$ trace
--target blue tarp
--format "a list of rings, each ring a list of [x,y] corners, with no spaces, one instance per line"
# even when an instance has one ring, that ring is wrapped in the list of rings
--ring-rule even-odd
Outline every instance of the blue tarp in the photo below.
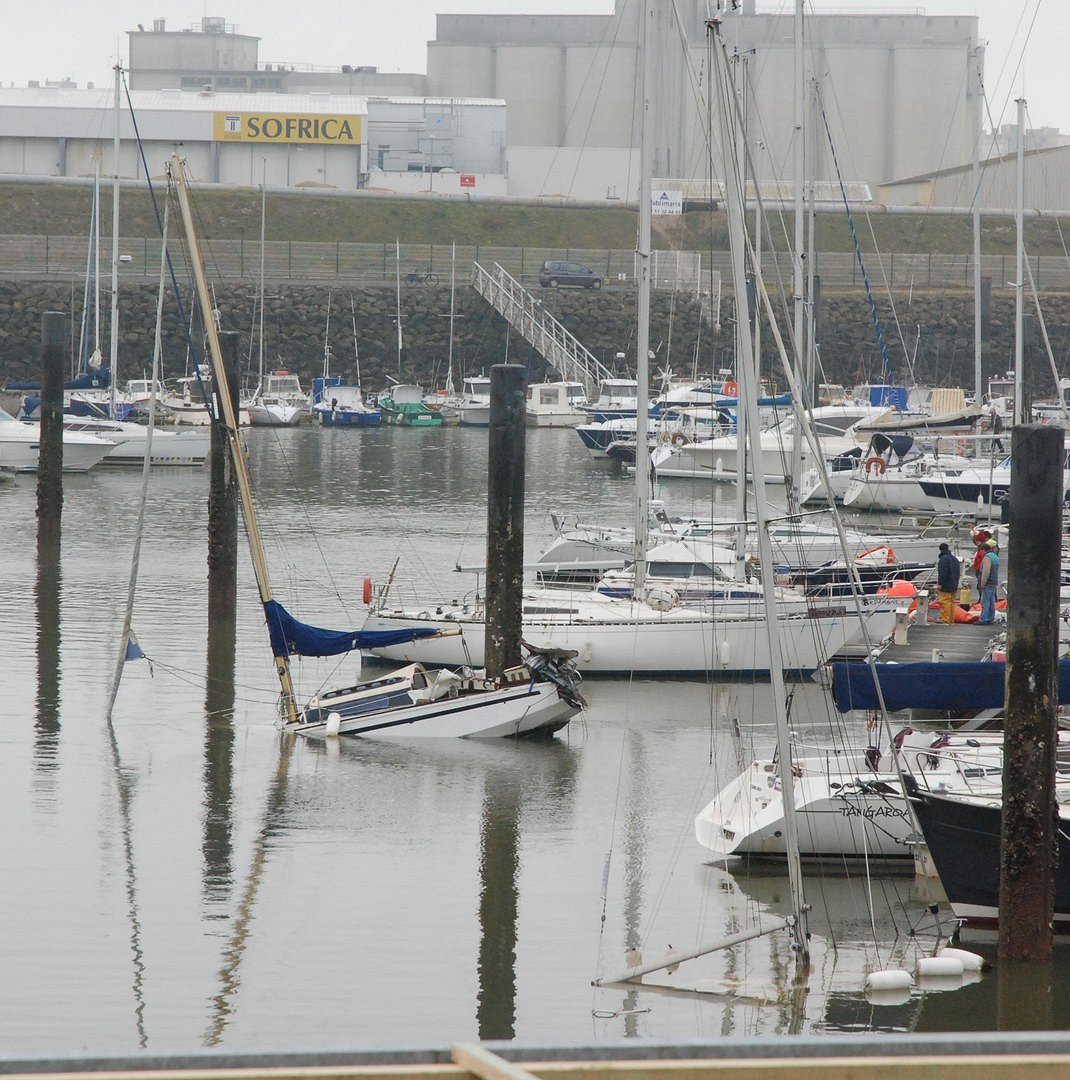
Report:
[[[104,389],[110,386],[110,371],[106,368],[101,368],[93,372],[82,372],[75,379],[64,382],[63,390]],[[23,381],[9,382],[5,388],[10,391],[17,391],[40,392],[42,383],[38,381]]]
[[[438,633],[435,627],[408,628],[388,631],[336,631],[317,628],[298,621],[277,601],[271,599],[264,606],[273,655],[331,656],[363,648],[379,648],[408,642]]]
[[[887,709],[893,711],[915,708],[957,712],[967,712],[1003,706],[1005,693],[1005,664],[1001,662],[942,662],[934,663],[875,664],[875,668]],[[868,664],[854,663],[833,663],[833,698],[840,712],[878,709],[879,705],[872,667]],[[1070,660],[1061,660],[1059,671],[1059,704],[1070,703]]]

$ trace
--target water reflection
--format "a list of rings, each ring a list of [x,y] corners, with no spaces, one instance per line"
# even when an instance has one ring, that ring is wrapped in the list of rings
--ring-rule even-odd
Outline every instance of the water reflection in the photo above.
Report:
[[[264,878],[270,839],[279,827],[287,808],[290,764],[293,752],[295,736],[281,735],[277,766],[271,781],[260,825],[253,843],[245,886],[238,903],[230,934],[223,952],[221,965],[217,975],[218,989],[209,1002],[209,1022],[202,1038],[203,1047],[214,1047],[220,1044],[235,1008],[235,999],[241,986],[240,967],[250,937],[256,903]]]
[[[207,919],[226,917],[221,908],[230,898],[233,881],[233,860],[232,822],[234,731],[236,619],[215,617],[209,621],[207,645],[205,709],[206,725],[204,764],[204,810],[202,850],[204,868],[203,889]]]
[[[512,742],[479,746],[480,754],[488,764],[497,759],[497,766],[486,769],[480,826],[479,888],[479,916],[480,935],[477,965],[478,984],[476,1010],[478,1037],[482,1040],[510,1040],[515,1037],[517,932],[522,818],[525,806],[535,799],[550,808],[550,817],[571,815],[576,781],[576,754],[557,739],[532,742]],[[475,744],[467,743],[465,749],[476,749]]]
[[[61,577],[60,544],[58,535],[41,534],[38,545],[35,591],[37,618],[36,662],[37,666],[36,712],[34,746],[34,759],[37,771],[36,790],[40,796],[46,796],[45,805],[52,809],[52,775],[58,764],[60,726],[60,698],[61,642],[60,619]]]

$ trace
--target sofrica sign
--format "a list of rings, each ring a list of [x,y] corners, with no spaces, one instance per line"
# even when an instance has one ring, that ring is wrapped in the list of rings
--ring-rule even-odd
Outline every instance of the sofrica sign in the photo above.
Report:
[[[227,141],[311,144],[357,145],[361,142],[361,120],[360,116],[319,114],[313,115],[294,114],[214,113],[214,134],[216,141]]]

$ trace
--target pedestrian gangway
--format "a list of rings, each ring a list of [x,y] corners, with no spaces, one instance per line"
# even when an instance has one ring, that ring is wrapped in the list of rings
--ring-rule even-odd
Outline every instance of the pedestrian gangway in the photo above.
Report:
[[[506,320],[528,342],[536,349],[564,380],[584,383],[590,392],[601,379],[614,377],[613,373],[599,360],[569,331],[516,279],[496,262],[490,272],[475,261],[473,265],[472,285]]]

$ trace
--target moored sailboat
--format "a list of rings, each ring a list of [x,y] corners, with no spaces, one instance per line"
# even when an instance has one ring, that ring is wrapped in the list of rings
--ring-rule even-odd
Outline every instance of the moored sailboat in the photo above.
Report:
[[[559,729],[583,707],[566,655],[535,651],[526,661],[490,680],[473,671],[430,674],[415,664],[385,680],[375,680],[314,697],[304,709],[298,707],[290,666],[291,656],[333,656],[391,641],[437,636],[442,632],[433,627],[408,628],[383,635],[320,629],[297,620],[274,598],[252,493],[245,450],[227,383],[227,378],[187,196],[186,180],[181,160],[176,153],[171,165],[196,284],[197,297],[207,330],[208,347],[224,417],[227,446],[242,505],[255,576],[281,690],[280,711],[288,730],[309,737],[352,735],[383,737],[486,737],[547,733]]]

